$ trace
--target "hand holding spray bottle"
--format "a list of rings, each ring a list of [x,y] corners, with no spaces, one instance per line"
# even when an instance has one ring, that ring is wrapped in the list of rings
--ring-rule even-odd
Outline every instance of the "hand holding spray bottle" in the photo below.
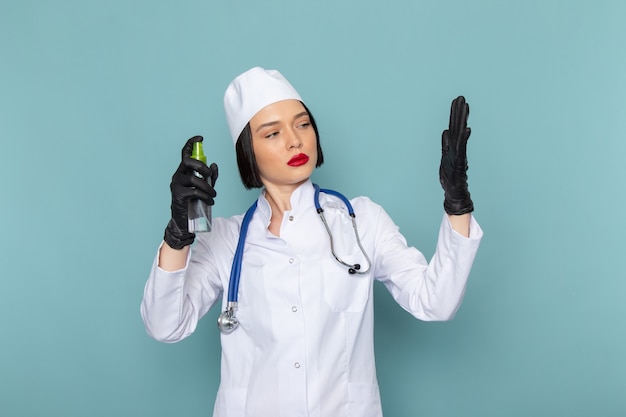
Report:
[[[211,206],[199,199],[195,199],[188,202],[188,229],[190,233],[211,232],[212,218]],[[206,164],[207,160],[203,150],[203,146],[202,142],[194,142],[191,158],[198,160]],[[196,171],[194,175],[205,180],[212,186],[211,182],[211,178],[205,178]]]

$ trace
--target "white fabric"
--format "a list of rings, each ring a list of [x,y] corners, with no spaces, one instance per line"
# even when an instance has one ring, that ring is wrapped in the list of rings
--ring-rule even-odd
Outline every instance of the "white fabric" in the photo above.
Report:
[[[382,208],[363,196],[352,200],[363,245],[374,264],[368,275],[352,275],[331,256],[328,236],[313,204],[313,186],[308,182],[293,192],[291,200],[292,211],[285,212],[279,238],[269,232],[270,208],[263,194],[249,228],[239,291],[239,328],[229,335],[221,335],[222,351],[221,380],[214,411],[214,417],[302,416],[315,417],[381,417],[382,413],[374,360],[373,327],[373,280],[381,281],[405,310],[421,320],[447,320],[453,317],[462,300],[467,280],[482,234],[480,227],[472,217],[469,239],[452,230],[446,215],[441,225],[436,252],[430,264],[416,248],[407,247],[405,239]],[[214,219],[213,232],[198,235],[185,270],[167,273],[154,265],[146,286],[141,311],[148,332],[153,338],[165,342],[176,342],[190,335],[196,328],[198,321],[219,298],[225,306],[230,271],[242,216]],[[350,220],[343,203],[335,197],[320,193],[320,199],[333,234],[337,253],[350,262],[365,263],[356,243]]]
[[[280,101],[290,99],[302,100],[301,96],[283,75],[276,70],[266,70],[259,67],[255,67],[236,77],[227,88],[224,98],[224,106],[226,117],[233,143],[236,144],[238,138],[246,125],[256,113],[268,105]]]

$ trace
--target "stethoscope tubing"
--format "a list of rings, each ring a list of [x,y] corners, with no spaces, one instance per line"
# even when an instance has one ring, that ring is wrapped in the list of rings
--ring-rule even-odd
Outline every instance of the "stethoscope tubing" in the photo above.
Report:
[[[247,233],[247,231],[253,215],[257,207],[257,201],[255,201],[245,214],[242,221],[239,239],[232,265],[229,282],[228,295],[228,303],[237,303],[237,297],[242,265],[243,255]]]
[[[354,218],[355,216],[354,210],[349,200],[342,194],[336,191],[328,189],[321,189],[317,184],[313,184],[315,192],[314,197],[314,202],[317,212],[319,213],[324,211],[319,201],[319,193],[322,192],[328,194],[333,195],[339,198],[343,201],[347,208],[349,215]]]
[[[364,274],[368,273],[371,266],[371,262],[366,252],[362,246],[356,223],[356,216],[353,208],[350,202],[344,195],[336,191],[328,189],[320,189],[317,184],[313,184],[315,190],[314,203],[317,211],[328,233],[330,242],[331,252],[336,261],[347,268],[350,274]],[[334,241],[331,230],[327,223],[324,213],[324,211],[319,201],[319,195],[320,191],[340,198],[345,204],[351,219],[352,224],[355,234],[358,246],[368,263],[368,268],[362,271],[360,264],[349,264],[342,260],[336,253],[334,247]]]

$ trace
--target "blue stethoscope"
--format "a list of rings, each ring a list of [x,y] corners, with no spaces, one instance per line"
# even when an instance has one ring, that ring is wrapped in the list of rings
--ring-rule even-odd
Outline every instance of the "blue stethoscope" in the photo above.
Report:
[[[352,206],[347,198],[337,191],[326,189],[321,189],[317,184],[313,184],[314,190],[314,203],[317,211],[325,227],[330,239],[331,252],[335,259],[342,265],[348,268],[348,274],[365,274],[371,269],[371,262],[361,243],[355,219],[355,214]],[[333,237],[324,215],[324,210],[321,206],[319,200],[319,193],[321,192],[335,196],[343,201],[350,215],[357,243],[368,264],[367,269],[361,270],[361,264],[350,264],[345,262],[335,253]],[[218,316],[218,327],[222,332],[226,334],[230,333],[238,327],[239,322],[235,315],[238,302],[238,291],[245,243],[248,227],[255,211],[257,207],[257,200],[245,213],[241,226],[240,234],[232,265],[228,290],[227,308]]]

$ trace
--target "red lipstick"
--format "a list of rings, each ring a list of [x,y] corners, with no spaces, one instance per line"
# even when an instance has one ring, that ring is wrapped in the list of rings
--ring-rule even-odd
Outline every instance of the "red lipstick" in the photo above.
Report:
[[[301,154],[296,155],[289,160],[288,165],[293,167],[297,167],[306,164],[309,160],[309,156],[303,153],[299,153]]]

